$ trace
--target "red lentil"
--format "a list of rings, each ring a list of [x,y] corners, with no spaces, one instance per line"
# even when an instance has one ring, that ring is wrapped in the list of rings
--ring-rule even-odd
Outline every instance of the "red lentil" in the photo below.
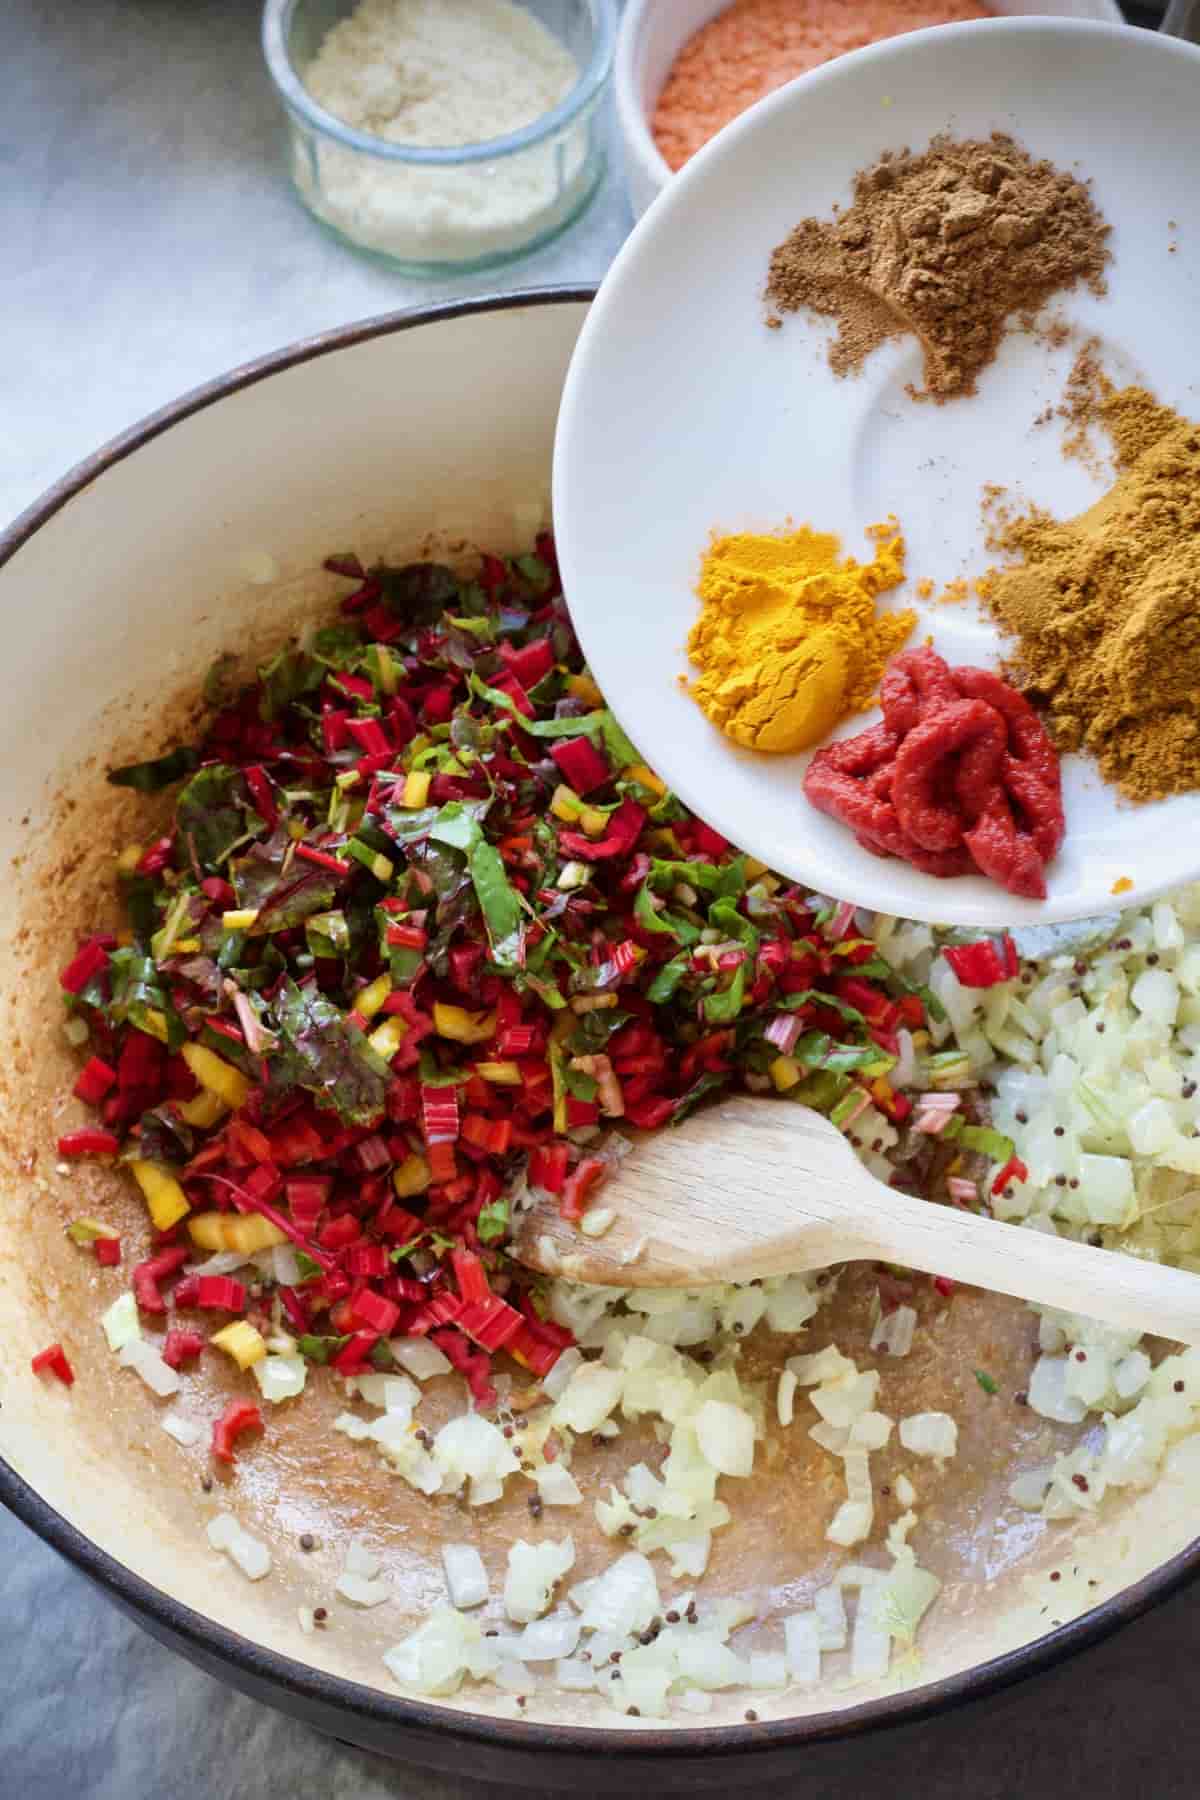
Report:
[[[838,56],[877,41],[928,26],[987,17],[990,10],[977,0],[737,0],[691,38],[677,57],[659,98],[652,125],[655,142],[671,169],[677,170],[734,117],[780,86]]]

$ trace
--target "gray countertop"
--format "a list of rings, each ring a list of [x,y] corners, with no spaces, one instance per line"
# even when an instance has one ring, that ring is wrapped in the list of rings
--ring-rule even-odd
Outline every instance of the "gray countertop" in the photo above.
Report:
[[[280,120],[258,56],[258,4],[245,0],[8,0],[0,92],[0,240],[4,245],[0,350],[0,519],[8,520],[81,456],[148,411],[232,365],[313,332],[396,307],[528,285],[598,281],[630,224],[619,183],[613,179],[589,214],[555,245],[495,275],[419,285],[340,249],[307,220],[280,173]],[[325,1800],[395,1796],[479,1800],[511,1790],[390,1766],[317,1737],[226,1689],[159,1648],[6,1514],[0,1517],[5,1604],[0,1613],[0,1662],[10,1674],[0,1720],[0,1792],[82,1800],[192,1800],[301,1790]],[[882,1788],[935,1800],[971,1793],[978,1800],[1062,1790],[1102,1800],[1145,1793],[1161,1800],[1194,1793],[1200,1741],[1192,1672],[1200,1655],[1200,1606],[1184,1594],[1080,1661],[985,1705],[881,1739],[813,1752],[796,1769],[811,1796],[855,1796]]]

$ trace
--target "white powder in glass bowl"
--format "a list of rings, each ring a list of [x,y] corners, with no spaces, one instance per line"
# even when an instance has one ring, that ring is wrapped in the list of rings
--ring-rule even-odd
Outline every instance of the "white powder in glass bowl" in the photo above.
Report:
[[[540,118],[564,99],[580,76],[576,60],[536,17],[511,0],[362,0],[352,14],[331,28],[302,78],[313,99],[342,122],[387,142],[417,148],[457,148],[511,134]],[[359,243],[403,259],[435,262],[483,257],[516,249],[572,214],[587,153],[587,121],[581,119],[552,138],[511,155],[457,165],[406,164],[323,141],[295,147],[295,176],[309,203],[326,221]]]

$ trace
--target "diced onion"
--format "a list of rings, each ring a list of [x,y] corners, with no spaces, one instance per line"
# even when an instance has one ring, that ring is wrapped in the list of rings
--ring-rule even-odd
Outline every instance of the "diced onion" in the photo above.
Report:
[[[1042,1355],[1034,1367],[1028,1385],[1027,1395],[1030,1408],[1042,1416],[1059,1423],[1076,1424],[1082,1421],[1087,1411],[1084,1401],[1068,1393],[1066,1386],[1068,1363],[1066,1355]]]
[[[645,1630],[659,1610],[659,1593],[654,1568],[645,1555],[631,1551],[621,1556],[604,1571],[588,1594],[580,1622],[585,1630],[612,1632],[622,1637]]]
[[[568,1536],[558,1542],[550,1540],[534,1545],[520,1539],[510,1547],[504,1594],[505,1611],[514,1622],[525,1623],[539,1617],[549,1607],[555,1586],[575,1561],[574,1541]]]
[[[452,1365],[440,1349],[426,1338],[397,1338],[389,1340],[389,1348],[394,1360],[414,1379],[422,1382],[451,1371]]]
[[[451,1606],[460,1610],[472,1608],[485,1602],[489,1594],[489,1584],[486,1569],[479,1551],[472,1545],[464,1543],[443,1545],[441,1554]]]
[[[169,1412],[162,1415],[160,1421],[162,1428],[182,1446],[186,1448],[192,1447],[200,1441],[203,1435],[201,1428],[195,1421],[177,1412]]]
[[[952,1417],[944,1413],[932,1411],[908,1416],[900,1421],[900,1441],[905,1449],[916,1455],[943,1459],[953,1457],[957,1450],[957,1426]]]
[[[891,1637],[882,1621],[886,1603],[884,1584],[878,1583],[863,1588],[860,1594],[851,1643],[851,1678],[856,1681],[877,1680],[888,1672],[891,1650]]]
[[[606,1368],[602,1364],[593,1362],[576,1368],[554,1408],[553,1421],[579,1434],[592,1432],[611,1414],[621,1397],[623,1379],[619,1371]]]
[[[557,1400],[566,1389],[576,1371],[583,1365],[584,1359],[581,1351],[575,1345],[564,1349],[552,1367],[542,1379],[541,1385],[544,1393],[552,1400]]]
[[[410,1635],[384,1654],[383,1661],[401,1687],[423,1695],[441,1697],[453,1694],[459,1687],[481,1635],[478,1625],[452,1609],[439,1609]]]
[[[269,1574],[273,1565],[270,1553],[265,1545],[243,1530],[235,1518],[227,1513],[222,1513],[210,1522],[205,1531],[212,1548],[226,1553],[248,1579],[256,1582]]]
[[[573,1475],[561,1462],[555,1462],[537,1470],[535,1477],[539,1496],[544,1505],[577,1505],[582,1503],[583,1495]]]
[[[374,1580],[345,1571],[336,1582],[336,1592],[347,1601],[364,1608],[374,1607],[392,1598],[395,1590],[386,1581]]]
[[[816,1685],[820,1678],[821,1668],[821,1623],[815,1610],[792,1615],[784,1620],[787,1666],[793,1678],[800,1684],[806,1686]],[[844,1644],[844,1614],[843,1610],[843,1640]]]
[[[141,1337],[141,1327],[136,1300],[131,1291],[120,1295],[101,1317],[100,1322],[111,1350],[118,1353],[128,1343]]]
[[[489,1477],[500,1481],[519,1467],[519,1461],[498,1426],[474,1413],[468,1413],[448,1421],[437,1433],[432,1452],[435,1463],[444,1473],[445,1492],[457,1491],[465,1479],[481,1480]]]
[[[678,1640],[676,1648],[677,1666],[680,1676],[701,1688],[711,1691],[741,1685],[748,1671],[740,1658],[714,1634],[699,1630],[690,1630]]]
[[[536,1662],[556,1660],[572,1656],[579,1642],[581,1629],[578,1618],[566,1616],[533,1620],[527,1624],[518,1639],[519,1647],[518,1653],[523,1661]]]
[[[380,1558],[359,1538],[353,1538],[347,1548],[344,1566],[346,1572],[370,1579],[376,1578],[379,1574],[382,1566]]]
[[[821,1651],[834,1651],[844,1649],[847,1641],[848,1625],[842,1588],[835,1583],[817,1591],[814,1597],[814,1610],[817,1622],[819,1644]]]
[[[561,1659],[555,1666],[555,1684],[561,1691],[574,1692],[589,1691],[595,1688],[597,1681],[596,1674],[590,1663],[576,1657]]]
[[[881,1315],[872,1332],[869,1347],[874,1351],[881,1350],[895,1357],[907,1356],[911,1350],[918,1316],[914,1308],[902,1305],[896,1307],[889,1313]]]
[[[757,1690],[783,1689],[787,1685],[789,1673],[788,1662],[784,1654],[776,1652],[753,1652],[749,1658],[748,1686]]]
[[[145,1340],[138,1338],[127,1341],[120,1351],[118,1359],[122,1366],[134,1369],[151,1391],[160,1397],[167,1397],[178,1392],[182,1384],[180,1375],[165,1362],[157,1350]]]
[[[401,1412],[410,1416],[414,1408],[420,1403],[421,1391],[407,1374],[393,1374],[371,1373],[356,1377],[355,1383],[359,1396],[368,1404],[389,1412]]]
[[[253,1364],[254,1376],[265,1399],[274,1404],[299,1396],[304,1391],[308,1367],[305,1357],[298,1355],[269,1355]]]
[[[722,1475],[748,1477],[753,1471],[755,1434],[753,1419],[742,1409],[726,1402],[711,1400],[705,1402],[697,1411],[694,1423],[700,1451]]]

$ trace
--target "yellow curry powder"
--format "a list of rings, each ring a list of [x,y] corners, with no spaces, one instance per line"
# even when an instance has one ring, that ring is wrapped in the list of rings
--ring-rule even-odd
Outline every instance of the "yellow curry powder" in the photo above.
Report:
[[[870,707],[884,665],[909,635],[917,617],[910,611],[876,614],[875,598],[903,582],[905,545],[893,519],[868,531],[877,540],[873,560],[864,564],[842,556],[839,538],[804,527],[774,536],[746,533],[714,538],[704,558],[698,590],[703,609],[688,638],[689,656],[702,672],[689,689],[710,720],[737,743],[762,752],[796,752],[821,740],[842,718]]]
[[[1172,411],[1139,386],[1116,389],[1087,359],[1086,350],[1072,375],[1075,424],[1095,422],[1113,442],[1118,478],[1102,498],[1080,515],[1062,522],[1035,508],[1023,517],[994,517],[992,546],[1020,554],[1021,561],[995,575],[988,603],[1001,629],[1012,636],[1015,671],[1029,697],[1042,703],[1059,749],[1092,754],[1103,777],[1135,803],[1200,789],[1200,424]]]

